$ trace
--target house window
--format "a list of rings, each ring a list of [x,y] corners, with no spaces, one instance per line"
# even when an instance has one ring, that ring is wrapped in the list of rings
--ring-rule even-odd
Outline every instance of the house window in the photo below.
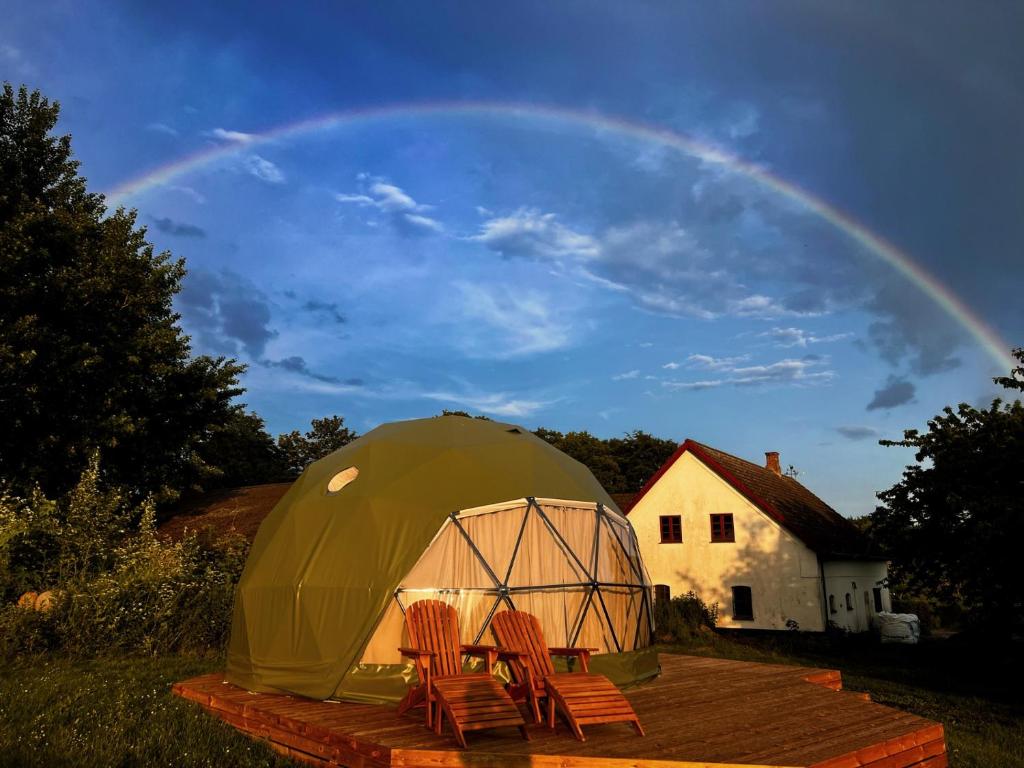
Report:
[[[752,597],[752,592],[750,587],[746,586],[732,586],[733,619],[740,620],[753,620]]]
[[[660,516],[660,525],[661,543],[682,543],[681,519],[680,515]]]
[[[711,540],[713,543],[722,542],[735,542],[734,522],[732,514],[713,514],[710,516],[711,526]]]
[[[846,593],[845,596],[846,610],[850,611],[854,610],[853,604],[852,597],[850,593]]]
[[[835,595],[830,593],[829,598],[829,609],[831,614],[837,613],[837,610],[835,602]]]
[[[655,590],[655,601],[658,603],[668,603],[671,599],[671,595],[670,586],[663,584],[656,584],[654,588]]]
[[[881,588],[875,587],[873,590],[874,606],[875,612],[883,612],[882,593]]]

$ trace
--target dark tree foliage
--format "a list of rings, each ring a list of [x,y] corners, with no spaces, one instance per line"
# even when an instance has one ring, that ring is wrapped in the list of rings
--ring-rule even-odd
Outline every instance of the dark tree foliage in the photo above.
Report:
[[[286,471],[293,476],[299,474],[311,463],[350,443],[358,437],[357,433],[344,426],[344,417],[335,415],[319,419],[312,419],[310,429],[304,435],[297,430],[278,436],[277,445]]]
[[[190,347],[171,305],[185,271],[183,262],[153,251],[133,211],[118,210],[108,215],[102,195],[88,192],[72,154],[70,136],[53,137],[60,105],[6,83],[0,96],[0,458],[0,477],[21,488],[37,483],[50,496],[58,496],[75,484],[93,450],[101,450],[106,479],[137,493],[172,499],[179,490],[201,483],[212,472],[199,453],[212,428],[226,421],[243,367],[230,360],[190,356]]]
[[[1005,377],[998,377],[994,378],[994,382],[1008,389],[1024,390],[1024,348],[1015,348],[1012,353],[1019,364],[1011,370],[1010,375]]]
[[[564,433],[539,427],[534,433],[589,468],[601,485],[610,493],[630,493],[638,491],[678,447],[674,441],[654,437],[642,431],[634,431],[621,438],[601,439],[585,431]]]
[[[625,480],[608,442],[585,431],[562,433],[541,427],[535,430],[534,434],[550,443],[574,459],[587,466],[600,484],[609,492],[614,492],[625,484]]]
[[[878,495],[882,503],[871,516],[869,532],[893,557],[892,581],[905,587],[908,596],[922,596],[963,605],[969,619],[982,626],[1007,629],[1024,621],[1019,560],[1020,541],[1024,540],[1024,408],[1019,401],[1006,405],[997,399],[985,410],[961,403],[956,410],[949,407],[928,422],[928,431],[906,430],[901,441],[880,441],[884,445],[915,447],[917,464],[906,467],[901,481]]]
[[[642,431],[637,430],[627,434],[624,438],[612,438],[609,442],[612,454],[619,466],[624,482],[622,486],[612,491],[628,493],[639,491],[676,450],[679,446],[675,441],[659,438]]]
[[[491,419],[484,415],[473,415],[465,411],[459,410],[455,410],[443,409],[441,414],[438,416],[461,416],[467,418],[474,418],[480,420],[485,420],[490,421]]]
[[[234,487],[284,481],[289,478],[291,474],[280,449],[267,431],[263,419],[253,412],[246,412],[242,404],[231,408],[227,421],[212,430],[210,436],[201,449],[201,456],[206,463],[217,469],[218,475],[207,483],[207,487]]]

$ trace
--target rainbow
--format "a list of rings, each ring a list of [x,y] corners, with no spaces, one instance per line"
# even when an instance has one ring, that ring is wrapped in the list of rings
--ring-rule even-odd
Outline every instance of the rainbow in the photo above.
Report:
[[[1013,367],[1009,344],[965,303],[904,251],[845,212],[801,187],[722,149],[665,128],[594,112],[550,106],[503,102],[455,101],[388,105],[338,111],[278,126],[250,135],[244,140],[215,145],[156,168],[119,184],[107,192],[107,200],[115,205],[123,204],[127,199],[228,156],[274,141],[361,123],[424,116],[491,118],[549,121],[573,127],[604,131],[642,142],[663,146],[699,160],[743,175],[823,219],[898,272],[929,297],[974,338],[1003,371]]]

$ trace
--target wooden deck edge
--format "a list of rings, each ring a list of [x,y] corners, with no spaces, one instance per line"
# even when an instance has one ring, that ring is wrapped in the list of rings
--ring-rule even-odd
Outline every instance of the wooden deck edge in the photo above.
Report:
[[[813,669],[802,677],[806,681],[836,691],[842,690],[843,686],[841,671],[833,669]]]
[[[893,765],[902,768],[917,768],[921,766],[933,767],[945,764],[947,753],[943,725],[936,723],[905,735],[901,736],[814,764],[811,768],[888,768]]]
[[[467,752],[456,749],[442,750],[394,749],[391,754],[391,765],[400,768],[606,768],[802,768],[796,766],[760,765],[745,763],[721,763],[632,758],[612,758],[596,756],[571,756],[547,754],[515,755],[501,753]]]
[[[237,687],[225,685],[220,675],[212,674],[177,682],[170,687],[174,695],[200,705],[205,711],[251,737],[261,740],[278,753],[305,764],[354,768],[454,768],[461,765],[470,768],[615,768],[781,768],[749,763],[720,763],[635,757],[614,758],[591,755],[517,754],[466,751],[456,748],[393,748],[365,741],[331,728],[261,709],[259,695],[251,694],[251,700],[239,695]],[[943,725],[931,723],[902,735],[815,763],[809,768],[947,768],[948,761]],[[843,689],[839,670],[808,669],[804,681],[836,691]],[[856,692],[843,695],[861,697]]]
[[[212,694],[191,688],[188,681],[172,685],[172,692],[180,697],[198,704],[209,713],[250,736],[266,742],[275,751],[306,763],[316,765],[343,765],[352,768],[385,768],[390,765],[390,751],[378,745],[366,745],[351,737],[346,737],[309,723],[296,721],[286,716],[268,716],[261,711],[221,699]]]

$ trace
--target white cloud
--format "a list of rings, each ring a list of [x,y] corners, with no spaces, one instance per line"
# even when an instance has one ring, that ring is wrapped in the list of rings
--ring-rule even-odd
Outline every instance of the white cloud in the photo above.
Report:
[[[259,155],[254,154],[247,157],[244,162],[244,166],[250,174],[263,181],[274,184],[279,184],[284,183],[285,179],[284,175],[278,167],[272,162]]]
[[[729,302],[728,307],[728,313],[736,316],[763,319],[771,319],[783,317],[807,317],[819,315],[821,312],[795,310],[788,308],[776,299],[760,294],[754,294]]]
[[[700,354],[691,354],[686,359],[687,367],[690,368],[706,370],[730,370],[740,363],[745,362],[749,359],[749,355],[742,355],[730,357],[724,357],[718,358],[711,356]]]
[[[662,368],[668,370],[675,370],[681,367],[681,364],[677,362],[670,362],[663,365]]]
[[[224,141],[240,143],[248,143],[256,138],[254,134],[234,130],[230,130],[218,127],[213,129],[206,134],[209,136]]]
[[[193,201],[200,205],[205,204],[206,200],[205,196],[190,186],[174,185],[168,185],[167,189],[187,196],[193,199]]]
[[[665,222],[644,220],[624,226],[612,227],[605,231],[600,241],[600,256],[603,263],[615,267],[623,267],[629,270],[642,269],[664,279],[684,279],[698,280],[705,279],[715,271],[705,267],[712,254],[687,230],[674,221]]]
[[[375,204],[383,211],[389,212],[394,211],[412,211],[419,210],[421,206],[400,188],[392,184],[377,182],[370,186],[370,192],[376,196]]]
[[[784,359],[768,365],[740,367],[732,369],[732,383],[743,385],[779,383],[811,383],[827,381],[833,379],[836,374],[832,371],[822,371],[810,372],[810,369],[823,363],[819,360]]]
[[[431,206],[420,204],[399,186],[369,176],[365,174],[360,174],[360,181],[371,181],[365,193],[335,193],[335,200],[344,204],[353,204],[363,207],[370,207],[389,217],[398,230],[408,233],[444,233],[443,223],[423,213],[432,209]]]
[[[758,334],[758,336],[772,339],[780,347],[798,347],[805,348],[811,344],[834,342],[854,337],[852,333],[842,333],[823,336],[817,336],[812,333],[793,327],[782,328],[775,327],[768,331]]]
[[[460,404],[470,409],[493,415],[507,417],[526,417],[556,402],[555,400],[542,401],[518,398],[508,393],[504,392],[485,394],[463,394],[452,392],[425,392],[422,397],[432,400]]]
[[[478,284],[459,281],[453,284],[461,300],[461,319],[468,322],[460,323],[461,345],[468,354],[481,357],[511,358],[552,351],[566,347],[571,341],[570,325],[552,310],[560,305],[551,298],[535,292],[486,287]]]
[[[627,293],[643,308],[658,314],[711,320],[724,316],[752,318],[769,318],[807,316],[817,313],[791,309],[782,301],[760,293],[753,293],[732,275],[725,265],[736,259],[736,253],[723,259],[691,231],[676,222],[643,219],[592,234],[564,224],[555,214],[530,208],[520,208],[510,215],[490,217],[483,221],[477,234],[468,238],[508,258],[519,257],[553,263],[566,272],[616,292]]]
[[[693,300],[680,295],[673,296],[665,293],[663,285],[659,287],[657,292],[641,292],[635,296],[642,306],[652,311],[675,316],[695,317],[701,319],[708,320],[715,319],[719,314],[700,305]]]
[[[764,365],[739,365],[747,360],[747,356],[717,358],[697,354],[687,357],[688,367],[703,370],[710,370],[723,375],[715,379],[692,381],[664,381],[661,386],[673,390],[699,390],[729,385],[734,386],[806,386],[825,383],[835,378],[836,374],[831,370],[817,370],[828,362],[814,356],[801,359],[788,358]]]
[[[160,133],[173,137],[178,137],[180,132],[176,129],[164,123],[158,122],[154,122],[147,125],[146,129],[153,132]]]
[[[361,194],[356,194],[336,193],[335,198],[338,202],[345,203],[352,203],[365,206],[373,206],[375,201],[367,195]]]
[[[599,243],[591,236],[577,232],[561,224],[553,213],[545,214],[533,209],[523,208],[509,216],[492,218],[482,223],[480,233],[470,239],[481,243],[490,249],[507,257],[519,256],[557,261],[568,260],[587,261],[598,257],[600,253]]]
[[[641,372],[637,369],[615,375],[611,378],[614,381],[631,380],[639,378]]]
[[[443,225],[438,221],[429,217],[418,214],[404,214],[404,220],[411,226],[436,233],[440,233],[444,231]]]
[[[707,380],[688,382],[677,382],[671,381],[663,382],[662,386],[668,389],[675,390],[700,390],[718,387],[728,382],[719,379],[717,380]]]

